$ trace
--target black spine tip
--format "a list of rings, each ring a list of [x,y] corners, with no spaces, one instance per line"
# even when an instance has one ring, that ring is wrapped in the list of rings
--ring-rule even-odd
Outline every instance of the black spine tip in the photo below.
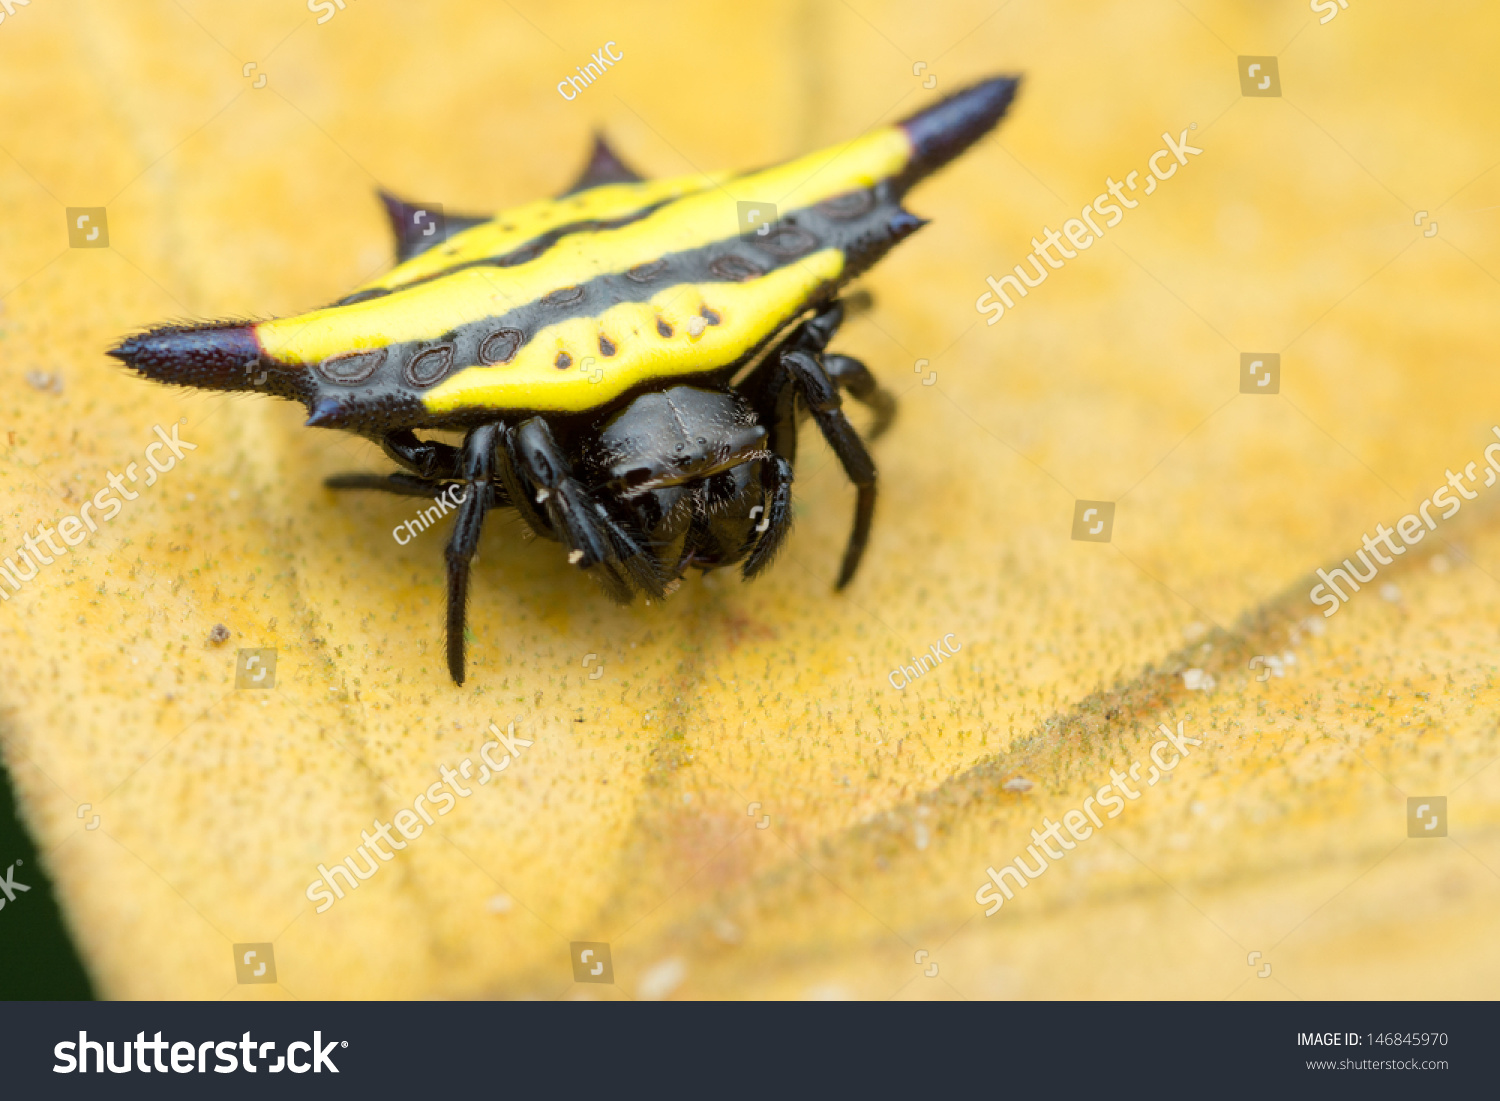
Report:
[[[899,179],[898,188],[903,191],[957,157],[997,124],[1005,114],[1015,96],[1021,80],[1020,76],[1002,76],[986,80],[959,91],[900,122],[913,146],[912,160]]]
[[[403,200],[382,188],[377,190],[377,194],[381,201],[391,225],[393,231],[398,238],[402,235],[408,214],[413,208]]]
[[[316,401],[304,426],[314,427],[337,427],[342,419],[342,405],[336,398],[325,397]]]
[[[411,203],[381,188],[377,188],[377,194],[381,201],[395,241],[398,261],[405,261],[465,230],[492,220],[492,216],[487,214],[462,214],[442,212],[436,216],[443,232],[429,236],[424,230],[431,228],[432,222],[418,222],[418,213],[429,215],[440,208],[430,204]]]
[[[561,197],[565,197],[591,188],[614,183],[633,183],[642,181],[642,177],[622,161],[608,144],[602,133],[596,132],[588,161],[582,173]]]
[[[237,321],[190,326],[170,326],[127,337],[106,353],[148,378],[170,383],[222,390],[252,390],[266,382],[265,364],[254,327]]]
[[[888,229],[893,240],[898,241],[906,238],[919,229],[931,223],[929,219],[922,218],[906,211],[899,211],[888,224]]]

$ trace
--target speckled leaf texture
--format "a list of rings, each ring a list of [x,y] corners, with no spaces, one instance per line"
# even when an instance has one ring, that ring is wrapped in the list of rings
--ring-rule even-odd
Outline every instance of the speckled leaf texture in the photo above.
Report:
[[[1500,488],[1483,489],[1484,451],[1500,421],[1500,104],[1494,82],[1495,5],[1353,0],[1330,19],[1296,0],[987,0],[971,3],[554,4],[353,0],[312,12],[300,2],[31,0],[0,22],[0,556],[88,501],[173,426],[197,448],[0,606],[0,737],[22,810],[99,995],[111,998],[1481,998],[1500,990],[1500,777],[1495,675],[1500,626]],[[883,481],[875,534],[859,578],[842,596],[831,591],[854,500],[835,458],[809,427],[797,462],[797,525],[776,568],[750,586],[728,572],[690,579],[665,602],[619,609],[509,513],[485,530],[472,587],[469,683],[455,689],[443,663],[443,530],[397,545],[390,533],[420,502],[322,488],[333,472],[391,469],[372,444],[303,425],[301,407],[267,397],[172,390],[134,378],[103,355],[121,335],[168,319],[289,315],[334,300],[391,262],[377,186],[455,211],[499,209],[564,190],[598,130],[649,176],[767,165],[895,120],[974,79],[1009,71],[1026,81],[1003,127],[907,199],[931,223],[862,280],[876,303],[834,341],[901,396],[899,421],[874,449]],[[480,786],[323,913],[305,893],[317,874],[483,747],[491,723],[533,743]],[[974,895],[1042,829],[1130,768],[1177,723],[1202,744],[989,917]],[[1185,131],[1197,154],[990,326],[975,300],[1077,211]],[[1475,494],[1325,620],[1307,596],[1316,579],[1477,461]],[[108,248],[69,247],[67,207],[106,207]],[[624,57],[570,102],[555,87],[609,40]],[[608,943],[615,982],[575,983],[570,943]],[[276,649],[274,689],[236,688],[239,649]],[[234,945],[270,942],[277,982],[238,982]],[[1242,353],[1280,354],[1277,393],[1241,392]],[[1072,537],[1078,500],[1115,503],[1108,543]],[[1241,57],[1275,57],[1281,95],[1242,95]],[[1408,836],[1411,797],[1446,798],[1445,836]],[[887,675],[947,638],[958,651],[901,690]]]

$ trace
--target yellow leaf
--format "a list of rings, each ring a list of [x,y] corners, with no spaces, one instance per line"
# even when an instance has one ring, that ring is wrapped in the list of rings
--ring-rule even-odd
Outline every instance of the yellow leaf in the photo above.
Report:
[[[672,16],[594,3],[523,16],[501,4],[446,5],[420,16],[352,4],[323,24],[296,9],[205,0],[187,9],[31,4],[0,24],[0,82],[12,102],[0,161],[1,559],[27,534],[74,514],[175,424],[193,451],[0,603],[0,731],[6,765],[97,991],[106,998],[555,997],[1486,997],[1494,992],[1500,860],[1493,625],[1500,617],[1500,520],[1485,488],[1325,621],[1307,591],[1379,524],[1393,525],[1483,452],[1500,420],[1494,324],[1500,195],[1489,42],[1500,14],[1439,6],[1418,19],[1358,0],[1326,26],[1300,8],[1226,4],[942,5],[693,6]],[[866,279],[877,306],[836,339],[902,395],[898,424],[875,450],[883,475],[875,538],[854,586],[830,592],[854,502],[837,463],[809,427],[797,465],[798,525],[777,567],[751,586],[726,573],[690,580],[667,603],[613,608],[549,545],[506,518],[486,530],[472,586],[470,682],[456,690],[444,671],[442,532],[395,544],[412,501],[325,491],[327,474],[389,466],[373,446],[303,425],[295,405],[146,386],[102,356],[121,334],[171,317],[286,316],[334,300],[388,262],[375,185],[463,210],[506,207],[565,187],[596,124],[652,176],[753,167],[858,134],[973,78],[1008,70],[1028,80],[1006,124],[908,201],[931,222]],[[1047,829],[1181,724],[1202,745],[987,918],[974,894]],[[1043,237],[1135,171],[1138,202],[995,321],[974,303]],[[428,789],[469,758],[471,791],[321,913],[308,888],[399,811],[434,810]],[[571,102],[554,92],[607,26],[625,58]],[[106,207],[108,248],[68,247],[66,208]],[[1238,58],[1276,52],[1281,96],[1242,95]],[[1446,837],[1408,836],[1408,797],[1446,797]],[[607,943],[614,984],[575,982],[572,942]],[[1115,503],[1109,543],[1071,537],[1077,501]],[[1242,353],[1279,353],[1278,393],[1241,392]],[[236,688],[237,652],[275,649],[275,688]],[[528,744],[480,786],[480,749],[511,725]],[[1147,164],[1169,141],[1202,149],[1154,187]],[[273,945],[276,983],[245,981],[242,945]],[[947,640],[943,661],[896,689],[895,671]]]

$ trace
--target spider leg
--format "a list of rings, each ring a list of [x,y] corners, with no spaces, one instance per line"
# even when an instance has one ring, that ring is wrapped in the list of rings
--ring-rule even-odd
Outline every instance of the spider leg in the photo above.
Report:
[[[324,484],[328,488],[338,490],[375,490],[403,496],[430,498],[442,493],[447,487],[442,483],[402,473],[383,474],[369,473],[345,473],[327,477]]]
[[[871,438],[878,437],[890,425],[895,413],[895,398],[880,387],[865,365],[852,357],[823,353],[843,323],[846,312],[858,312],[870,305],[868,292],[861,291],[834,301],[790,331],[739,386],[751,398],[768,430],[768,448],[795,463],[798,424],[801,419],[794,378],[783,369],[781,359],[789,352],[801,352],[818,359],[831,379],[876,413]]]
[[[820,364],[817,356],[802,351],[791,350],[781,353],[779,363],[793,384],[782,389],[782,394],[791,389],[805,400],[826,441],[839,459],[847,475],[858,491],[854,524],[841,566],[835,589],[844,589],[856,572],[869,537],[876,500],[876,468],[857,432],[842,410],[838,386]],[[790,418],[795,437],[795,412]]]
[[[628,604],[632,596],[631,582],[659,600],[665,593],[658,563],[592,496],[586,487],[573,476],[571,466],[543,417],[534,417],[520,423],[505,436],[506,449],[518,475],[518,495],[545,516],[548,528],[570,548],[569,561],[583,569],[600,566],[599,579],[613,600]]]
[[[336,490],[369,490],[390,493],[394,495],[435,500],[461,483],[457,481],[442,482],[426,480],[402,473],[382,474],[356,472],[334,475],[325,479],[325,487]],[[512,502],[503,485],[493,483],[488,486],[489,508],[509,507]]]
[[[420,440],[411,429],[403,429],[385,434],[380,441],[385,454],[400,466],[424,479],[459,479],[464,455],[459,449],[441,442]]]
[[[772,454],[762,460],[761,481],[766,505],[764,514],[751,537],[757,541],[742,565],[742,578],[749,580],[764,570],[778,553],[791,526],[791,490],[793,479],[792,464],[780,455]]]
[[[476,552],[485,517],[492,506],[491,486],[496,476],[499,459],[498,440],[504,425],[492,424],[474,428],[467,433],[461,453],[462,479],[470,488],[459,508],[450,540],[445,552],[448,580],[446,639],[448,668],[455,683],[461,686],[465,679],[465,629],[470,563]]]
[[[362,473],[344,473],[331,476],[324,480],[328,488],[338,490],[374,490],[404,496],[433,498],[444,492],[450,483],[461,479],[460,473],[462,453],[455,447],[436,441],[421,441],[409,430],[401,430],[384,435],[380,441],[386,454],[406,471],[388,474]],[[491,486],[489,507],[503,507],[511,502],[501,486]]]
[[[877,382],[865,366],[851,357],[822,354],[842,323],[846,303],[836,300],[791,331],[741,384],[767,429],[767,448],[790,464],[796,459],[798,421],[805,410],[810,412],[858,491],[855,519],[836,587],[842,590],[854,576],[867,543],[876,501],[876,469],[861,439],[841,409],[840,386],[875,411],[874,436],[885,430],[893,418],[896,402]],[[774,543],[764,552],[753,553],[745,568],[761,569],[775,548]],[[766,482],[774,508],[777,486]]]
[[[873,441],[883,434],[893,421],[897,409],[895,397],[891,393],[880,387],[874,376],[861,361],[846,355],[831,353],[822,357],[822,364],[831,379],[855,398],[874,412],[876,418],[869,431],[869,439]]]
[[[528,526],[540,536],[556,541],[560,538],[547,515],[537,504],[537,488],[527,481],[524,474],[525,466],[517,440],[518,428],[508,426],[502,433],[500,442],[505,459],[499,472],[502,484],[510,500]]]

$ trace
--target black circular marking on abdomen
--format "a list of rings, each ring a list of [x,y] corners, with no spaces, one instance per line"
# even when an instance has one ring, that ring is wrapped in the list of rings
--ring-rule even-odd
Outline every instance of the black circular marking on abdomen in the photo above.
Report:
[[[832,197],[817,205],[817,210],[826,216],[838,221],[844,221],[864,215],[872,209],[876,201],[871,189],[860,189]]]
[[[572,358],[568,352],[564,351],[560,351],[555,360],[555,366],[559,369],[566,369],[572,366]]]
[[[607,357],[615,355],[617,351],[616,345],[604,334],[600,333],[598,336],[598,344],[599,350],[602,355]]]
[[[765,268],[742,256],[734,253],[728,253],[713,260],[708,267],[713,274],[726,281],[743,282],[765,274]]]
[[[818,238],[801,227],[783,222],[772,229],[771,233],[764,239],[757,239],[753,244],[779,258],[786,259],[795,258],[813,250],[818,244]]]
[[[387,349],[382,348],[369,351],[345,353],[326,358],[317,365],[318,373],[330,381],[341,384],[352,385],[362,382],[371,377],[386,359]]]
[[[634,266],[625,272],[626,277],[635,283],[647,283],[655,281],[664,273],[668,265],[666,259],[657,259]]]
[[[448,374],[453,361],[454,347],[451,343],[429,348],[419,353],[407,362],[403,372],[407,382],[419,388],[427,388],[435,384]]]
[[[481,365],[487,365],[510,362],[525,342],[526,334],[517,328],[501,328],[487,336],[480,346],[478,355]]]
[[[575,285],[557,289],[541,297],[540,302],[548,306],[558,306],[571,304],[580,300],[584,294],[583,288]]]

